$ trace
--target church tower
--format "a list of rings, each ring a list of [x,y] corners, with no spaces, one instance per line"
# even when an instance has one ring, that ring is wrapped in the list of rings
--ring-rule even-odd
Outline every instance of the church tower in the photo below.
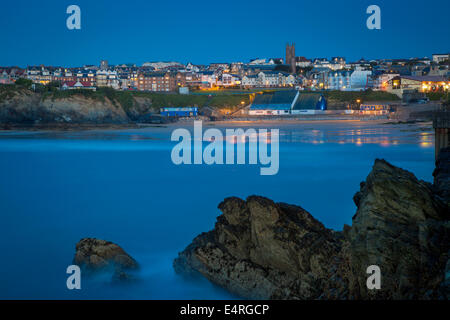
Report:
[[[294,74],[295,72],[296,74],[296,62],[295,49],[295,45],[293,42],[291,46],[289,43],[286,46],[286,58],[285,63],[290,66],[290,72]]]

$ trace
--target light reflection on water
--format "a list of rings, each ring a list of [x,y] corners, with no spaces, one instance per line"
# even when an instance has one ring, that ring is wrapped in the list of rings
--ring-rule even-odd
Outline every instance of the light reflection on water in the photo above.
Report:
[[[350,144],[354,144],[359,146],[365,144],[377,144],[384,146],[395,145],[401,143],[417,143],[418,140],[421,146],[426,147],[431,147],[434,140],[434,134],[431,127],[422,128],[422,130],[426,130],[426,132],[416,132],[416,130],[402,132],[400,131],[396,132],[396,136],[392,134],[396,127],[379,127],[377,128],[351,129],[335,130],[312,130],[296,131],[292,130],[282,131],[281,134],[280,141],[318,144],[327,143]]]
[[[250,130],[255,129],[250,134],[238,135],[236,140],[226,136],[226,127],[210,125],[203,127],[203,132],[210,128],[216,128],[222,131],[223,139],[231,143],[244,142],[257,142],[261,135],[260,129],[267,129],[267,138],[266,143],[270,143],[271,129],[279,129],[279,142],[320,144],[324,143],[353,144],[357,145],[370,144],[378,144],[382,146],[396,145],[406,143],[419,144],[423,147],[433,147],[434,133],[430,123],[401,125],[391,124],[372,124],[368,123],[342,123],[338,130],[334,124],[328,125],[318,124],[319,129],[312,128],[310,124],[267,125],[256,123]],[[40,140],[103,141],[110,141],[114,142],[121,141],[151,142],[157,140],[167,141],[168,133],[177,128],[172,126],[164,127],[157,126],[153,128],[110,131],[92,131],[70,132],[18,132],[0,131],[0,142],[5,139],[34,140]],[[249,122],[234,122],[230,128],[234,129],[241,128],[245,130],[249,129]],[[185,127],[191,131],[191,140],[197,140],[202,139],[193,134],[192,127]],[[356,126],[361,126],[361,128],[351,128]]]

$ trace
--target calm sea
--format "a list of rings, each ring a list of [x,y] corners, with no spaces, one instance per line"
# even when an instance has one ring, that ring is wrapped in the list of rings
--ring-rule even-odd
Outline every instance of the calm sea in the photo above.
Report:
[[[111,131],[55,132],[0,132],[0,299],[217,299],[234,297],[203,279],[187,280],[174,274],[171,261],[200,233],[212,229],[220,212],[216,207],[225,197],[236,196],[244,198],[254,194],[268,197],[278,202],[286,202],[302,206],[330,228],[341,230],[344,224],[350,224],[356,209],[352,197],[371,169],[375,158],[384,158],[393,164],[411,171],[421,179],[431,182],[434,165],[434,136],[430,124],[384,124],[372,122],[302,122],[295,124],[277,124],[229,123],[204,127],[233,128],[280,128],[280,172],[273,176],[260,176],[260,165],[174,165],[171,160],[171,150],[176,143],[169,140],[174,126]],[[83,237],[94,237],[112,241],[120,245],[141,264],[136,283],[118,286],[102,276],[82,281],[82,291],[69,291],[66,287],[66,267],[71,264],[77,242]]]

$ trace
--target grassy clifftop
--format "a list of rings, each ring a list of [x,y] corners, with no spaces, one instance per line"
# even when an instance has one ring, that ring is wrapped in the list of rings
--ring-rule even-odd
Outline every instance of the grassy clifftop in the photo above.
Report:
[[[232,107],[241,105],[242,100],[245,104],[249,104],[249,94],[218,94],[209,96],[193,94],[186,95],[167,93],[140,92],[130,91],[120,91],[109,88],[100,88],[96,91],[86,90],[76,90],[54,91],[44,93],[43,99],[61,99],[68,98],[75,95],[81,95],[87,98],[101,100],[107,98],[118,103],[126,110],[135,106],[136,98],[144,98],[151,102],[152,109],[157,110],[162,107],[177,107],[194,106],[201,107],[206,105],[217,108]]]
[[[200,108],[206,106],[226,110],[249,104],[250,94],[215,94],[207,95],[197,94],[183,95],[171,93],[138,92],[130,91],[120,91],[109,88],[100,88],[95,91],[83,89],[73,90],[60,90],[55,86],[36,86],[35,90],[30,90],[30,84],[25,85],[14,85],[0,86],[0,123],[50,123],[59,122],[82,123],[123,123],[140,121],[150,114],[159,113],[160,107],[175,107],[196,106]]]
[[[86,108],[96,103],[110,103],[118,110],[122,110],[132,119],[149,112],[156,113],[163,107],[177,107],[196,106],[200,108],[206,106],[218,109],[235,109],[243,105],[249,105],[253,92],[246,93],[229,90],[222,90],[214,92],[201,92],[184,95],[172,93],[139,92],[133,91],[120,91],[109,88],[99,88],[95,91],[82,89],[76,90],[59,90],[55,85],[41,86],[37,86],[35,91],[29,90],[27,85],[2,85],[0,88],[0,103],[13,99],[20,100],[19,97],[33,96],[43,102],[49,101],[53,102],[73,98],[85,98],[92,101],[86,101]],[[386,92],[370,91],[358,92],[326,91],[322,92],[328,100],[330,109],[335,108],[343,108],[347,104],[355,103],[359,98],[362,102],[373,101],[395,101],[400,99],[395,95]]]
[[[33,93],[26,88],[20,86],[12,85],[0,85],[0,103],[1,103],[18,95],[24,95],[31,94]]]
[[[57,88],[49,86],[38,86],[35,93],[42,94],[42,100],[50,99],[54,100],[69,98],[75,96],[82,96],[86,98],[102,101],[106,98],[120,104],[125,110],[133,107],[135,102],[135,98],[144,98],[150,100],[153,108],[158,109],[162,107],[207,106],[219,108],[228,107],[233,107],[241,105],[241,102],[248,104],[250,100],[250,94],[243,93],[231,94],[224,91],[207,95],[203,94],[192,94],[184,95],[172,93],[139,92],[133,91],[121,91],[110,88],[99,88],[95,91],[82,89],[74,90],[58,90]],[[5,100],[17,94],[34,93],[25,86],[11,85],[0,85],[0,101]]]

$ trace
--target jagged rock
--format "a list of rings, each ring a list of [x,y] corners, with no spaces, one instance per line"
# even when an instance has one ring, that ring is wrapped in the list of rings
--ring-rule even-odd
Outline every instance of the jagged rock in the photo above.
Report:
[[[228,198],[218,206],[223,214],[218,217],[214,230],[200,235],[174,260],[175,272],[182,274],[201,274],[213,282],[240,296],[247,298],[266,299],[423,299],[448,298],[448,256],[450,240],[449,210],[441,194],[449,184],[441,183],[439,188],[418,179],[411,173],[391,165],[383,160],[376,160],[371,172],[354,198],[358,208],[351,226],[344,226],[344,232],[336,232],[326,228],[301,207],[271,201],[263,197],[251,196],[246,201],[236,198]],[[382,285],[380,290],[368,290],[366,285],[367,277],[366,270],[371,264],[381,267]],[[449,163],[444,161],[440,170],[446,173]]]
[[[410,299],[425,298],[425,292],[431,289],[435,291],[442,279],[441,271],[445,266],[450,239],[448,220],[448,212],[444,203],[434,194],[432,185],[423,181],[419,181],[412,173],[391,165],[383,160],[376,160],[372,170],[355,198],[358,209],[353,219],[353,224],[350,234],[350,294],[353,298]],[[366,270],[369,265],[376,265],[380,267],[382,275],[382,290],[368,290],[366,284],[367,277]]]
[[[73,263],[79,266],[89,273],[94,273],[104,271],[113,271],[113,279],[130,279],[131,277],[126,271],[134,270],[138,268],[138,263],[119,246],[111,242],[103,240],[91,238],[86,238],[79,241],[76,245],[76,251]]]
[[[223,213],[218,219],[215,230],[201,235],[174,261],[175,271],[180,272],[196,270],[212,281],[238,295],[251,298],[285,298],[312,299],[320,297],[319,284],[329,277],[331,259],[339,252],[343,237],[326,228],[301,207],[278,203],[262,197],[251,196],[246,201],[236,198],[228,198],[218,206]]]
[[[437,194],[450,206],[450,164],[449,166],[450,160],[450,148],[446,148],[440,150],[439,156],[436,162],[436,167],[433,173],[434,179],[434,185],[436,189]]]

